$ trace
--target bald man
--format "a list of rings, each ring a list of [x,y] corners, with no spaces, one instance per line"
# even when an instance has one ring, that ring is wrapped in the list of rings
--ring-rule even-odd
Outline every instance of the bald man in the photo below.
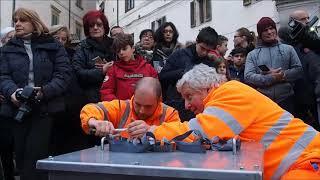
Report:
[[[315,53],[320,54],[320,50],[319,46],[320,42],[320,38],[318,36],[315,31],[310,31],[310,29],[305,27],[309,27],[307,25],[309,22],[309,13],[304,10],[297,10],[290,14],[290,17],[301,23],[304,26],[305,29],[302,30],[297,37],[296,40],[303,45],[304,48],[309,48],[306,50],[313,50]]]
[[[113,132],[114,128],[125,128],[126,130],[120,136],[134,138],[141,137],[149,130],[151,126],[157,126],[165,122],[180,121],[178,113],[175,109],[162,103],[161,90],[161,86],[157,78],[145,77],[138,81],[135,88],[134,96],[129,100],[120,100],[106,101],[95,104],[89,104],[83,107],[80,114],[82,128],[85,133],[89,134],[91,128],[96,129],[95,134],[97,136],[105,136]]]
[[[305,27],[309,21],[309,16],[308,12],[307,12],[304,10],[297,10],[295,11],[289,16],[293,18],[304,25]]]

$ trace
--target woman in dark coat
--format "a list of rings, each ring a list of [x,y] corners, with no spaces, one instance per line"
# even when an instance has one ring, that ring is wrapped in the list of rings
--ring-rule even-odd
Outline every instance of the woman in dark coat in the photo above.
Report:
[[[2,53],[0,57],[0,88],[2,93],[6,99],[7,115],[11,115],[14,119],[18,119],[16,115],[19,110],[25,103],[18,98],[17,95],[21,89],[26,89],[27,86],[34,90],[36,94],[34,98],[30,98],[26,104],[32,108],[31,112],[25,113],[21,120],[14,122],[14,138],[17,168],[20,172],[20,180],[29,179],[47,179],[46,173],[36,171],[36,160],[48,157],[49,147],[49,141],[52,129],[53,114],[63,111],[65,107],[63,95],[66,91],[70,80],[71,67],[69,63],[68,56],[62,45],[55,40],[52,36],[48,35],[48,29],[40,19],[36,12],[28,9],[20,8],[15,11],[13,16],[15,24],[15,37],[8,42],[2,49]],[[34,99],[38,100],[35,103]]]
[[[99,91],[106,73],[111,64],[107,63],[115,59],[115,54],[111,51],[112,39],[107,36],[109,32],[109,26],[108,21],[105,15],[101,11],[97,11],[93,10],[95,11],[90,11],[83,16],[84,32],[87,38],[81,42],[79,49],[77,49],[75,54],[73,58],[73,65],[81,87],[84,91],[86,98],[86,103],[99,102],[100,100],[100,93]]]
[[[65,94],[65,99],[66,109],[65,111],[55,115],[54,129],[51,146],[53,151],[53,155],[57,155],[79,150],[84,149],[88,147],[87,137],[86,136],[79,125],[80,119],[79,115],[81,109],[85,104],[85,100],[83,92],[79,85],[79,82],[73,69],[71,81]],[[70,47],[71,39],[69,31],[67,27],[62,25],[55,25],[49,28],[49,33],[64,46],[68,55],[70,60],[74,57],[75,50]]]
[[[153,54],[152,63],[155,69],[160,73],[165,64],[168,57],[175,51],[182,48],[182,44],[178,42],[179,33],[178,32],[175,26],[172,22],[166,22],[157,29],[155,33],[155,48],[153,52]]]

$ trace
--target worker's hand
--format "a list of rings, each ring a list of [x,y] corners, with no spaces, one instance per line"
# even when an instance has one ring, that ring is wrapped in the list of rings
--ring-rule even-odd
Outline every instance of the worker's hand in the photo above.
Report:
[[[128,125],[128,133],[130,136],[130,138],[139,138],[143,137],[145,133],[149,130],[150,127],[145,121],[141,120],[136,120],[134,121],[129,124]]]
[[[114,129],[114,127],[112,123],[108,121],[97,120],[93,118],[89,119],[88,123],[89,127],[94,128],[96,129],[95,136],[101,136],[99,137],[107,136],[107,135],[112,133]]]

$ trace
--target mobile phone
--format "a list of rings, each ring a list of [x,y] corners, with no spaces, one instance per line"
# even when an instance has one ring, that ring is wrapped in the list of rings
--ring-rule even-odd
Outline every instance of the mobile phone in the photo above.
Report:
[[[260,70],[266,72],[271,70],[265,65],[260,65],[258,66]]]
[[[100,57],[98,56],[94,58],[91,60],[95,61],[96,64],[104,64],[107,62]]]

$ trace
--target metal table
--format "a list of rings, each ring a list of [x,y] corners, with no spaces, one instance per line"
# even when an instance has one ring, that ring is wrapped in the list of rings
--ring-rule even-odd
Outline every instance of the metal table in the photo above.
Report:
[[[92,180],[113,179],[111,180],[122,179],[129,180],[137,179],[141,180],[146,179],[155,179],[159,180],[170,179],[221,179],[254,180],[263,179],[263,147],[261,144],[249,142],[243,142],[240,151],[235,155],[230,152],[207,151],[205,154],[177,152],[157,153],[125,153],[109,152],[107,147],[102,151],[99,146],[67,154],[47,158],[37,162],[37,168],[43,170],[48,171],[50,180]]]

